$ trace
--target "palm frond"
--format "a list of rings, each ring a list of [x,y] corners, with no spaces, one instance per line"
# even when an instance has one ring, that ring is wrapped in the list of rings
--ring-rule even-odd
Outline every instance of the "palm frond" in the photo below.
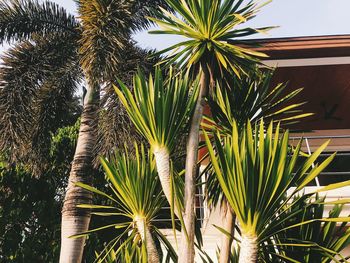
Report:
[[[64,8],[59,7],[56,3],[49,1],[40,2],[36,0],[10,0],[8,1],[1,1],[0,6],[0,43],[31,39],[35,35],[47,36],[54,33],[68,34],[73,37],[78,35],[79,31],[78,32],[79,22],[74,17],[74,16],[67,13]]]
[[[0,148],[11,152],[13,158],[32,151],[33,134],[44,132],[40,129],[39,121],[56,116],[52,128],[64,123],[67,116],[62,115],[56,112],[50,110],[58,110],[54,105],[50,103],[50,108],[46,108],[48,101],[49,89],[56,90],[56,95],[62,95],[56,99],[64,103],[68,103],[72,102],[75,89],[81,73],[77,63],[75,43],[70,39],[64,38],[60,35],[52,35],[49,37],[44,38],[37,36],[31,42],[25,41],[8,50],[3,57],[3,63],[1,67],[0,82],[1,80],[0,93],[0,110],[1,114],[0,125],[1,133],[0,138]],[[56,131],[49,129],[45,134],[49,136],[51,132]],[[38,116],[38,114],[45,114],[46,116]]]
[[[75,93],[78,88],[76,77],[77,75],[76,68],[68,72],[57,72],[59,77],[50,79],[44,82],[39,89],[33,102],[33,121],[30,133],[31,140],[29,143],[31,151],[27,153],[28,157],[28,162],[35,173],[41,171],[46,167],[48,155],[51,147],[50,140],[53,133],[58,129],[65,126],[74,124],[81,114],[82,110],[79,98],[75,96]]]
[[[131,11],[133,19],[132,27],[131,27],[133,31],[137,31],[148,27],[152,24],[152,21],[148,18],[151,16],[157,15],[157,12],[159,12],[161,7],[162,8],[171,12],[172,10],[165,0],[137,0],[132,2]]]
[[[301,119],[312,115],[312,113],[302,113],[301,106],[307,102],[295,102],[295,98],[302,92],[302,88],[286,92],[288,85],[287,83],[281,83],[272,88],[272,79],[274,74],[274,70],[263,69],[263,70],[256,69],[247,76],[240,78],[231,75],[227,75],[223,82],[217,84],[213,93],[208,99],[208,103],[211,111],[211,116],[206,116],[206,120],[203,124],[206,128],[213,129],[220,129],[222,133],[226,133],[230,134],[232,132],[233,122],[237,123],[239,130],[243,128],[248,120],[252,123],[256,123],[263,118],[267,121],[281,122],[281,125],[286,125],[297,122]]]
[[[109,157],[111,153],[111,149],[118,149],[123,150],[125,142],[131,150],[133,147],[133,142],[136,141],[145,144],[146,140],[137,132],[126,111],[115,92],[113,83],[117,83],[117,78],[124,82],[128,87],[132,86],[133,75],[137,73],[138,68],[142,70],[147,75],[151,74],[154,70],[153,68],[156,63],[159,62],[159,58],[151,58],[148,56],[154,52],[137,47],[135,43],[130,42],[124,50],[122,51],[124,55],[121,62],[118,66],[117,72],[110,77],[111,81],[104,86],[101,93],[101,107],[99,119],[99,132],[95,150],[95,156],[104,156]],[[97,157],[95,163],[99,163],[99,159]]]
[[[346,223],[328,222],[322,223],[321,221],[327,208],[325,207],[330,205],[325,203],[325,197],[321,198],[316,196],[315,200],[303,199],[291,208],[284,216],[289,215],[294,215],[283,223],[283,228],[288,228],[289,225],[294,225],[300,222],[317,220],[309,224],[301,225],[281,232],[274,236],[275,244],[276,245],[261,247],[262,253],[266,257],[273,252],[303,262],[319,262],[328,263],[339,260],[343,262],[344,258],[341,254],[342,250],[350,243],[350,231],[346,229]],[[342,205],[335,205],[330,209],[328,218],[333,219],[339,218],[343,209]]]

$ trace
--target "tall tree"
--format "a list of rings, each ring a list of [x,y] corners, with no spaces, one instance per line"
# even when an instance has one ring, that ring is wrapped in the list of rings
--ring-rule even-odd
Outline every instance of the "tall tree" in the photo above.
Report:
[[[87,93],[85,98],[78,141],[62,211],[62,235],[61,262],[81,262],[84,239],[68,239],[69,236],[87,230],[90,218],[90,212],[76,207],[77,203],[88,202],[92,198],[89,192],[75,186],[76,182],[90,183],[92,174],[95,143],[97,134],[101,89],[109,86],[108,84],[119,69],[122,61],[122,50],[130,44],[130,36],[133,31],[149,24],[145,16],[148,12],[146,7],[157,7],[162,1],[90,0],[77,1],[79,20],[54,3],[47,1],[43,2],[26,0],[12,0],[0,2],[0,43],[14,43],[14,48],[10,50],[2,65],[0,95],[0,112],[2,117],[0,121],[0,149],[9,151],[14,160],[37,159],[30,149],[42,149],[44,135],[57,127],[47,127],[59,119],[55,114],[60,110],[67,108],[67,102],[74,94],[80,80],[85,79]],[[65,114],[60,114],[62,120]],[[43,152],[39,156],[46,156]]]
[[[220,77],[224,70],[230,71],[237,75],[244,74],[245,70],[257,62],[257,57],[264,55],[248,48],[244,48],[238,45],[238,37],[250,35],[266,30],[267,28],[254,29],[248,27],[236,28],[244,22],[254,17],[256,13],[260,8],[255,2],[251,1],[247,3],[239,0],[216,0],[212,1],[202,0],[165,0],[177,12],[179,17],[164,10],[159,14],[159,19],[153,19],[162,29],[151,32],[158,34],[171,34],[183,36],[187,39],[160,52],[162,53],[174,50],[168,58],[168,63],[176,63],[188,68],[193,68],[195,74],[201,74],[199,96],[192,119],[187,145],[184,198],[184,225],[182,231],[182,247],[180,251],[179,262],[194,262],[194,256],[195,191],[198,158],[199,128],[202,118],[205,99],[209,91],[209,87],[214,85],[215,79]]]

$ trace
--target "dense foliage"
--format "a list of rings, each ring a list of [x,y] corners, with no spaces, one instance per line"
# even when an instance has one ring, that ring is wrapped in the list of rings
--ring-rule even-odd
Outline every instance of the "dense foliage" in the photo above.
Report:
[[[39,176],[33,176],[24,164],[19,163],[15,164],[8,163],[4,160],[3,164],[0,168],[0,231],[1,235],[0,242],[0,262],[57,262],[58,258],[60,237],[60,217],[62,200],[70,167],[70,163],[73,156],[77,137],[79,122],[75,125],[59,129],[56,134],[52,134],[50,152],[48,157],[50,166]]]
[[[50,148],[48,159],[49,166],[43,173],[38,176],[33,176],[24,164],[9,164],[3,155],[0,165],[0,262],[57,262],[59,256],[61,213],[62,202],[72,159],[73,157],[78,135],[79,124],[79,119],[74,125],[61,128],[54,134],[51,135]],[[102,235],[94,235],[90,236],[84,258],[85,262],[92,262],[95,257],[95,251],[103,250],[104,244],[118,232],[102,231]],[[94,178],[94,184],[101,189],[105,189],[105,179],[101,171],[95,169]],[[110,223],[114,218],[97,218],[92,222],[91,227],[96,227]],[[100,198],[96,197],[94,202],[101,202]]]

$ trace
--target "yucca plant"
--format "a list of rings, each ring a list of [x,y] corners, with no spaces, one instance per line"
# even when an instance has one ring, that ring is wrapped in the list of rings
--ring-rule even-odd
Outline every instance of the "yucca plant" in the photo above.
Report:
[[[151,150],[154,154],[158,172],[163,191],[169,203],[178,217],[181,218],[182,209],[181,198],[174,198],[176,191],[173,191],[174,178],[172,177],[170,155],[174,150],[176,145],[179,144],[179,140],[186,130],[190,118],[191,118],[198,95],[198,80],[193,82],[189,79],[189,73],[183,74],[180,72],[176,73],[173,69],[170,69],[167,79],[163,79],[162,73],[159,67],[156,68],[154,78],[151,74],[148,79],[140,72],[134,76],[132,93],[131,89],[119,81],[119,86],[116,91],[129,116],[139,133],[146,138],[150,145]]]
[[[278,233],[273,237],[274,243],[262,247],[261,251],[262,255],[266,260],[270,258],[269,262],[279,262],[279,260],[291,258],[298,262],[310,263],[315,262],[329,263],[334,262],[346,262],[349,257],[345,257],[341,254],[342,250],[350,244],[350,232],[346,222],[340,223],[336,221],[340,216],[344,206],[338,204],[344,204],[343,200],[330,201],[325,205],[325,197],[315,197],[301,199],[286,212],[283,217],[289,216],[289,220],[284,220],[280,228],[285,229]],[[326,210],[326,206],[330,207],[329,214],[327,218],[328,222],[321,222]],[[292,228],[287,227],[297,224],[301,222],[311,222],[308,224],[301,224]],[[294,243],[297,241],[298,245],[292,246],[289,243]],[[279,255],[272,258],[271,255]]]
[[[102,257],[98,254],[95,255],[97,259],[96,263],[109,263],[126,262],[131,263],[148,262],[145,260],[145,256],[139,246],[134,246],[132,242],[129,242],[124,245],[122,249],[116,253],[114,249],[112,249],[109,253],[107,257],[102,260],[100,258]],[[161,236],[162,240],[165,241],[165,247],[166,253],[162,258],[161,262],[168,263],[172,262],[176,262],[176,255],[170,244],[169,244],[164,236]]]
[[[247,3],[240,0],[165,0],[178,15],[172,14],[164,10],[158,13],[158,18],[150,18],[160,26],[160,30],[149,32],[156,34],[170,34],[183,36],[187,39],[160,52],[161,53],[172,51],[166,60],[168,64],[174,63],[187,68],[192,68],[194,75],[201,75],[199,95],[191,122],[191,126],[188,139],[185,173],[184,205],[185,209],[182,236],[183,241],[179,262],[193,263],[194,257],[195,187],[198,158],[199,128],[203,114],[204,98],[208,95],[210,85],[214,83],[216,78],[220,78],[223,71],[227,70],[239,75],[258,61],[258,57],[264,56],[263,54],[238,45],[239,41],[235,38],[254,34],[267,30],[268,28],[257,29],[240,27],[242,23],[253,18],[260,7],[251,0]]]
[[[154,160],[152,154],[146,155],[143,145],[139,148],[135,143],[135,157],[132,157],[126,148],[124,153],[116,153],[115,159],[112,162],[102,158],[101,161],[113,194],[107,194],[85,184],[79,183],[77,185],[87,190],[107,198],[110,204],[108,205],[99,205],[81,204],[79,207],[93,210],[92,214],[99,216],[114,216],[123,217],[123,220],[117,220],[115,224],[105,226],[82,233],[74,238],[83,236],[103,229],[110,228],[122,229],[123,233],[115,237],[106,247],[97,260],[105,260],[113,249],[115,250],[115,257],[123,257],[124,249],[134,252],[129,255],[134,255],[142,259],[141,262],[162,262],[154,238],[160,239],[163,243],[164,239],[160,232],[156,230],[153,221],[165,203],[165,199],[162,194]],[[130,262],[135,262],[132,258]]]
[[[282,122],[285,126],[313,114],[309,113],[302,114],[301,107],[305,102],[297,103],[290,102],[303,90],[300,88],[286,94],[287,83],[281,83],[272,88],[272,78],[275,71],[267,68],[259,69],[258,66],[255,70],[250,72],[249,75],[245,75],[240,78],[231,74],[225,74],[224,78],[219,81],[208,98],[208,104],[210,108],[210,115],[205,115],[204,120],[201,125],[208,133],[220,130],[222,136],[231,135],[233,123],[236,122],[240,132],[243,128],[248,120],[252,123],[256,123],[262,118]],[[229,233],[234,234],[234,224],[235,218],[231,208],[223,196],[221,188],[214,173],[212,165],[210,163],[202,173],[206,178],[207,199],[210,206],[216,207],[220,204],[223,217],[223,225],[220,227]],[[227,262],[231,248],[232,238],[224,233],[220,250],[220,262]]]
[[[112,250],[110,250],[106,257],[105,256],[103,260],[99,259],[102,257],[96,252],[95,251],[96,259],[97,259],[97,263],[116,263],[117,261],[117,256],[113,248]]]
[[[328,142],[325,143],[311,155],[305,159],[301,165],[297,167],[297,160],[300,153],[301,141],[293,151],[288,145],[289,135],[287,130],[284,134],[279,134],[279,123],[275,129],[271,122],[266,131],[262,120],[253,130],[249,121],[241,133],[239,133],[237,124],[233,123],[231,136],[227,136],[222,139],[220,131],[214,134],[214,144],[209,138],[208,134],[204,133],[212,164],[224,194],[236,215],[241,233],[240,253],[239,258],[239,263],[252,262],[257,262],[259,256],[258,251],[260,246],[269,241],[277,233],[316,221],[333,221],[337,222],[350,221],[350,218],[334,218],[330,219],[324,218],[301,222],[291,225],[284,229],[280,226],[292,217],[290,216],[283,217],[298,200],[304,197],[298,195],[304,188],[309,183],[331,162],[335,155],[334,153],[321,163],[312,168],[312,164],[327,146]],[[339,184],[335,184],[316,190],[320,192],[335,189],[343,186],[350,185],[350,180]],[[338,203],[346,202],[345,200]]]

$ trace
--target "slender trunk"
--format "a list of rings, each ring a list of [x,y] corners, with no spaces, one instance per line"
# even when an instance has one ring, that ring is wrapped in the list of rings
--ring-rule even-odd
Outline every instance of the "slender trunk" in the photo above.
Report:
[[[87,184],[91,184],[92,173],[93,149],[96,140],[97,128],[97,112],[99,104],[99,95],[97,86],[91,86],[88,92],[84,105],[83,113],[82,114],[78,140],[74,157],[68,181],[68,184],[62,210],[61,237],[61,242],[60,263],[80,263],[82,259],[85,238],[69,238],[70,236],[79,234],[88,230],[91,215],[89,210],[77,208],[77,204],[82,204],[91,203],[92,197],[91,192],[76,186],[77,181]]]
[[[223,233],[222,234],[221,246],[220,253],[220,258],[219,262],[222,263],[228,263],[230,258],[230,255],[233,239],[235,228],[235,219],[236,219],[235,215],[229,205],[226,200],[226,202],[222,210],[223,210],[223,228],[226,232],[230,234],[230,235]]]
[[[249,234],[247,235],[243,233],[242,234],[242,238],[240,246],[239,263],[257,263],[258,251],[257,237],[254,235]]]
[[[171,205],[173,201],[171,200],[175,200],[175,192],[172,193],[171,181],[170,166],[170,159],[169,152],[165,147],[161,147],[154,150],[154,154],[158,173],[162,188],[165,196],[170,205]],[[174,212],[177,217],[180,218],[181,209],[177,206],[176,202],[174,202]]]
[[[205,97],[208,92],[210,76],[208,66],[206,63],[201,63],[201,67],[200,92],[193,115],[188,139],[187,146],[187,151],[185,171],[185,182],[184,205],[185,210],[184,215],[184,226],[182,226],[182,246],[179,255],[178,263],[194,263],[194,256],[195,252],[194,247],[195,219],[195,190],[198,156],[199,134],[200,123],[202,119],[205,102]]]
[[[142,241],[146,245],[147,255],[147,262],[150,263],[160,263],[160,260],[156,246],[156,245],[151,234],[149,227],[145,221],[145,218],[141,217],[136,217],[135,220],[136,226],[141,237]]]

